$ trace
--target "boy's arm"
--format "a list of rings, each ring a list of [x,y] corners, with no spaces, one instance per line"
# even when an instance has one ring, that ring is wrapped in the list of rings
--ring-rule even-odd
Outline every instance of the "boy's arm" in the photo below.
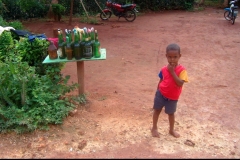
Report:
[[[173,77],[174,80],[178,86],[183,86],[184,82],[184,80],[180,79],[176,74],[174,70],[175,66],[173,66],[169,64],[168,65],[167,67],[169,71]]]
[[[159,85],[162,81],[162,79],[160,79],[158,85],[157,86],[157,90],[159,86]]]
[[[176,74],[175,72],[171,73],[172,77],[173,75],[174,80],[178,86],[183,86],[184,82],[184,80],[180,79]]]
[[[160,79],[158,85],[157,86],[157,90],[159,85],[162,81],[163,79],[162,71],[160,71],[158,75]]]

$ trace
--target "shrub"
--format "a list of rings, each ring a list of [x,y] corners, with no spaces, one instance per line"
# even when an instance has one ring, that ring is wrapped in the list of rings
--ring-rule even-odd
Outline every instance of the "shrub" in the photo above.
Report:
[[[3,61],[4,62],[6,57],[8,57],[8,54],[11,50],[12,52],[12,49],[14,46],[13,47],[14,41],[11,35],[11,32],[7,31],[3,31],[0,37],[0,61]],[[10,56],[13,54],[9,55]]]
[[[38,76],[35,72],[35,68],[30,66],[25,62],[19,63],[8,61],[4,63],[0,62],[0,70],[1,68],[0,77],[0,105],[1,103],[0,112],[0,132],[14,131],[18,133],[21,133],[33,131],[37,129],[48,129],[48,124],[61,124],[70,111],[74,109],[76,105],[72,104],[66,97],[62,96],[76,87],[76,83],[70,86],[66,84],[70,76],[65,77],[62,82],[57,84],[52,81],[50,77],[46,76]]]
[[[21,22],[17,20],[15,21],[8,22],[6,21],[0,16],[0,26],[5,27],[10,26],[14,28],[14,29],[21,30],[23,29],[23,26]]]
[[[8,23],[7,25],[12,27],[17,30],[22,30],[23,28],[23,26],[21,22],[17,20],[9,22]]]
[[[43,39],[36,39],[32,42],[28,42],[28,38],[23,38],[19,41],[13,39],[10,32],[4,31],[0,37],[0,105],[0,132],[14,131],[18,133],[21,133],[33,131],[37,129],[48,129],[48,124],[61,124],[70,111],[76,107],[75,102],[77,99],[74,97],[67,97],[66,94],[78,88],[78,83],[68,84],[70,76],[63,77],[60,73],[63,64],[46,64],[42,65],[42,61],[46,56],[46,52],[49,42]],[[82,103],[86,102],[80,97]],[[39,72],[42,68],[43,72]]]
[[[5,21],[2,17],[1,15],[0,17],[0,26],[7,26],[8,24],[9,23]]]

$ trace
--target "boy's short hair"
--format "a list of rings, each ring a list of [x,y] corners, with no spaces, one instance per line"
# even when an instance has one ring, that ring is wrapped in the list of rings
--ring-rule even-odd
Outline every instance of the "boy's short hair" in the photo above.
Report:
[[[168,51],[173,50],[175,50],[179,52],[180,55],[180,49],[179,45],[175,43],[172,43],[168,45],[166,49],[166,53],[168,53]]]

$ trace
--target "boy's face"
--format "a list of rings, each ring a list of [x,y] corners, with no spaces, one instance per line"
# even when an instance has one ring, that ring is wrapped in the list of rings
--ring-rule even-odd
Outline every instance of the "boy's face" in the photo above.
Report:
[[[172,66],[177,66],[178,64],[179,58],[180,60],[181,55],[178,50],[170,50],[166,53],[166,57],[168,61],[168,63]]]

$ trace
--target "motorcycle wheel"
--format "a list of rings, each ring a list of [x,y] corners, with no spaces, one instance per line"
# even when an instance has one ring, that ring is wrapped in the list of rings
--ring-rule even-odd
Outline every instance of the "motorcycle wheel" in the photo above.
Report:
[[[233,18],[231,20],[232,26],[235,22],[236,16],[233,16]]]
[[[224,16],[226,20],[230,21],[231,19],[231,13],[229,11],[225,11]]]
[[[102,13],[104,12],[101,12],[100,17],[102,20],[107,20],[111,17],[112,13],[109,11],[105,11],[107,12]]]
[[[133,22],[136,18],[136,13],[132,10],[128,10],[130,11],[126,11],[125,15],[125,19],[129,22]]]

